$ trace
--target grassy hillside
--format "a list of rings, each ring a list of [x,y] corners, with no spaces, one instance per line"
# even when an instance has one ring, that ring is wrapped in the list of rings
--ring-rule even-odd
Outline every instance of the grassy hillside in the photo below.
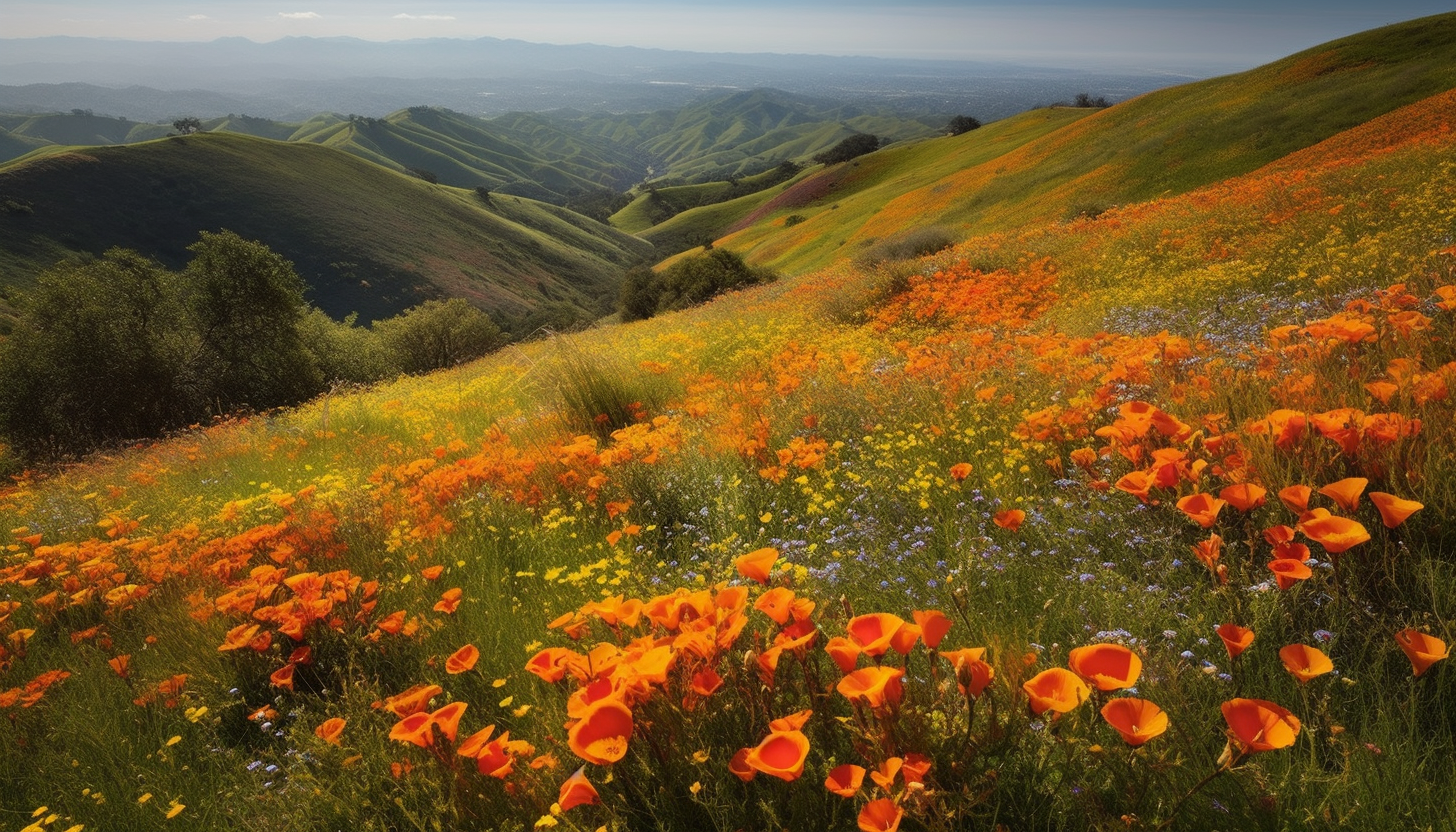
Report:
[[[1029,222],[1066,219],[1162,195],[1179,193],[1249,171],[1368,120],[1456,85],[1456,15],[1447,14],[1393,26],[1327,44],[1248,72],[1154,92],[1103,111],[1029,142],[1002,146],[999,153],[971,164],[936,166],[932,157],[994,150],[983,145],[997,135],[983,129],[914,150],[885,151],[863,160],[846,185],[844,171],[824,171],[825,182],[800,186],[834,192],[833,198],[815,198],[809,222],[786,231],[778,221],[803,207],[786,208],[719,242],[763,264],[792,270],[820,266],[843,254],[840,246],[863,247],[912,225],[945,225],[965,234],[1014,228]]]
[[[109,830],[410,828],[835,829],[865,825],[996,830],[1442,829],[1456,818],[1455,566],[1448,519],[1456,508],[1456,399],[1449,395],[1455,321],[1456,92],[1421,100],[1239,177],[1071,222],[1034,223],[983,235],[891,274],[841,263],[678,314],[520,347],[468,367],[329,398],[275,418],[234,421],[43,477],[23,477],[0,498],[14,540],[2,568],[0,739],[8,813]]]
[[[329,148],[212,132],[121,147],[54,150],[0,167],[0,197],[24,208],[0,214],[0,266],[10,285],[24,286],[36,273],[65,255],[98,253],[114,245],[136,249],[177,267],[200,230],[228,229],[263,242],[293,261],[311,289],[310,300],[336,317],[356,310],[366,320],[388,316],[429,297],[460,296],[509,318],[551,300],[595,310],[614,295],[619,271],[651,251],[645,243],[583,218],[527,200],[502,196],[485,203],[473,193],[429,184],[394,173]]]

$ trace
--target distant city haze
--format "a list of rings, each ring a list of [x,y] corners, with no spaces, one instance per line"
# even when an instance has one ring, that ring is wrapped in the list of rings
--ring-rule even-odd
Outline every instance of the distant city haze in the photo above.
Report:
[[[158,0],[130,3],[61,0],[6,2],[0,5],[0,38],[28,38],[60,35],[170,41],[208,41],[226,36],[268,41],[291,36],[350,37],[372,40],[495,37],[556,44],[586,43],[709,52],[762,52],[948,60],[991,61],[1104,70],[1208,74],[1244,69],[1354,32],[1450,10],[1450,4],[1423,0],[1290,2],[1237,0],[1216,3],[1068,0],[1052,3],[912,2],[903,4],[861,0],[747,0],[743,2],[508,2],[337,0]]]

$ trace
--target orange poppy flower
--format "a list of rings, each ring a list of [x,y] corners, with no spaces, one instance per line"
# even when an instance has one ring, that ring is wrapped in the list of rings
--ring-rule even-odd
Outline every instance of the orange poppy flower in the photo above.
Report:
[[[756,778],[757,771],[748,764],[748,758],[753,749],[747,748],[742,748],[733,755],[729,762],[729,771],[745,783]]]
[[[1327,485],[1319,489],[1319,493],[1331,498],[1339,507],[1348,512],[1353,512],[1357,510],[1360,496],[1368,484],[1367,478],[1351,477]]]
[[[963,462],[952,465],[949,470],[950,475],[956,482],[962,482],[969,476],[973,469],[971,464]]]
[[[1446,643],[1437,637],[1422,633],[1412,628],[1408,628],[1395,634],[1395,639],[1412,664],[1414,676],[1419,677],[1435,662],[1446,659],[1449,653]]]
[[[773,731],[756,747],[750,750],[746,762],[749,767],[756,771],[787,781],[794,781],[801,775],[810,745],[806,736],[799,730]]]
[[[1353,520],[1338,516],[1316,517],[1298,524],[1299,531],[1322,545],[1329,554],[1339,554],[1370,539],[1370,535],[1363,525]]]
[[[903,765],[903,759],[899,757],[890,757],[883,762],[877,771],[870,772],[871,780],[884,791],[889,792],[893,791],[893,784]]]
[[[707,668],[694,674],[691,687],[694,692],[701,696],[710,696],[725,684],[720,675],[713,668]]]
[[[767,584],[769,575],[772,567],[779,557],[779,552],[772,548],[761,548],[738,558],[734,561],[736,568],[740,575],[762,584]]]
[[[922,783],[932,766],[932,761],[927,757],[918,753],[912,752],[906,754],[903,759],[901,773],[906,784]]]
[[[985,689],[994,678],[994,668],[984,660],[985,648],[963,648],[958,650],[943,652],[939,654],[949,660],[955,669],[959,689],[962,695],[968,694],[979,699]]]
[[[1117,489],[1136,496],[1141,502],[1147,503],[1151,489],[1156,485],[1151,477],[1146,471],[1132,471],[1120,478],[1113,486]]]
[[[1270,413],[1267,419],[1267,429],[1276,446],[1282,449],[1287,449],[1298,443],[1305,433],[1307,426],[1307,420],[1304,413],[1286,409],[1279,409]]]
[[[1031,709],[1034,714],[1040,714],[1049,710],[1059,714],[1068,712],[1079,705],[1089,697],[1091,691],[1087,684],[1072,671],[1062,668],[1051,668],[1043,671],[1024,683],[1022,687],[1028,696]]]
[[[575,772],[561,785],[557,803],[563,812],[580,805],[593,805],[601,802],[597,791],[584,775],[584,766]]]
[[[289,663],[270,674],[270,683],[275,686],[287,689],[291,691],[294,690],[294,673],[297,665]]]
[[[416,745],[423,748],[433,745],[432,716],[429,712],[420,711],[404,718],[393,727],[388,735],[390,739]]]
[[[226,652],[248,647],[256,635],[260,626],[256,624],[243,624],[233,628],[225,635],[224,642],[217,648],[219,652]]]
[[[1278,495],[1282,503],[1293,512],[1301,515],[1308,510],[1308,501],[1313,492],[1307,485],[1292,485],[1278,491]]]
[[[1262,534],[1264,540],[1272,546],[1277,546],[1294,541],[1295,529],[1286,525],[1276,525],[1265,530]]]
[[[1168,718],[1165,712],[1155,704],[1145,699],[1128,697],[1109,700],[1100,710],[1101,715],[1121,736],[1129,746],[1139,746],[1151,739],[1165,732],[1168,726]]]
[[[1205,540],[1193,545],[1191,549],[1196,558],[1209,569],[1216,572],[1221,552],[1223,541],[1222,537],[1215,533]]]
[[[784,587],[780,586],[763,593],[754,604],[754,608],[765,613],[771,620],[780,625],[786,625],[790,617],[795,596],[794,592]]]
[[[906,623],[900,618],[888,613],[876,613],[857,616],[849,620],[847,629],[850,639],[860,646],[862,652],[872,657],[880,657],[891,647],[891,641],[899,630]]]
[[[422,577],[428,580],[432,581],[436,580],[442,576],[444,569],[443,565],[436,565],[424,568],[421,572]]]
[[[1334,668],[1330,659],[1321,651],[1311,646],[1296,643],[1280,648],[1279,655],[1286,669],[1302,684],[1318,676],[1331,672]]]
[[[572,751],[588,762],[601,765],[613,763],[625,756],[629,739],[633,730],[633,716],[631,710],[615,698],[609,697],[600,700],[589,706],[581,718],[572,724],[568,732],[568,744]]]
[[[1220,492],[1219,497],[1241,512],[1246,512],[1265,504],[1267,492],[1266,488],[1250,483],[1240,483],[1225,487]]]
[[[921,631],[921,638],[929,649],[937,648],[952,625],[952,620],[942,612],[937,610],[915,611],[911,614]]]
[[[1130,687],[1136,683],[1142,668],[1141,660],[1132,650],[1119,644],[1103,643],[1079,647],[1071,650],[1068,656],[1068,667],[1079,676],[1095,685],[1099,690],[1108,691]]]
[[[541,650],[527,662],[525,668],[532,673],[548,683],[554,683],[561,680],[567,672],[572,660],[580,658],[580,654],[566,648],[552,647]]]
[[[891,639],[891,646],[894,650],[902,655],[908,655],[913,649],[921,635],[920,626],[906,622],[894,634]]]
[[[1397,497],[1391,494],[1383,492],[1370,492],[1368,496],[1376,506],[1386,527],[1392,529],[1401,525],[1412,514],[1424,508],[1422,503]]]
[[[858,657],[861,651],[858,645],[848,638],[836,636],[829,640],[825,648],[840,670],[843,675],[853,672],[856,668]]]
[[[842,678],[836,686],[836,690],[852,702],[862,702],[872,708],[880,708],[887,704],[894,705],[899,703],[903,692],[901,679],[905,673],[902,669],[891,667],[869,667],[852,672]]]
[[[123,654],[108,660],[108,664],[116,675],[124,679],[129,677],[129,670],[130,654]]]
[[[862,832],[897,832],[904,812],[891,798],[880,798],[866,804],[860,813],[857,820],[857,828]]]
[[[445,666],[447,673],[454,675],[466,672],[475,667],[480,655],[479,650],[472,645],[468,644],[461,647],[446,659]]]
[[[441,596],[441,599],[433,606],[433,610],[447,614],[452,614],[457,610],[462,598],[463,591],[457,587],[446,590]]]
[[[347,722],[341,718],[335,717],[326,720],[314,729],[316,736],[331,744],[340,745],[342,732]]]
[[[1016,532],[1024,521],[1026,516],[1025,511],[1018,509],[1011,509],[998,512],[993,517],[993,522],[998,526],[1009,531]]]
[[[826,779],[825,786],[828,791],[844,798],[852,798],[857,795],[862,785],[866,772],[865,768],[851,764],[843,764],[832,770]]]
[[[1179,499],[1176,504],[1178,509],[1184,512],[1190,519],[1201,527],[1206,529],[1212,527],[1217,519],[1217,515],[1225,504],[1224,500],[1213,497],[1205,492],[1198,492]]]
[[[1250,629],[1231,623],[1223,623],[1214,630],[1223,642],[1231,659],[1236,658],[1251,645],[1255,637],[1254,632]]]
[[[1245,751],[1260,752],[1288,747],[1294,743],[1300,728],[1300,721],[1286,709],[1270,701],[1240,698],[1227,701],[1221,705],[1221,711],[1228,725],[1230,742]]]
[[[1277,558],[1269,562],[1268,567],[1275,577],[1280,590],[1287,590],[1300,581],[1305,580],[1312,577],[1312,571],[1303,561],[1293,558]]]

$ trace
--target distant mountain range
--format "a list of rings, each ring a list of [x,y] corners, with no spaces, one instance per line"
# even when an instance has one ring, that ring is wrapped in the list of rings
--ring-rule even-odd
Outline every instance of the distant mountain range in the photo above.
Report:
[[[0,40],[0,111],[84,110],[145,120],[167,120],[189,115],[204,118],[240,113],[283,120],[300,120],[322,111],[352,112],[377,117],[411,105],[438,105],[473,115],[569,108],[590,112],[638,112],[680,107],[710,92],[772,87],[799,94],[892,108],[901,113],[971,114],[988,121],[1085,92],[1119,100],[1190,78],[1163,74],[1117,75],[989,63],[766,54],[726,54],[586,45],[560,46],[490,38],[377,42],[346,38],[286,38],[264,44],[231,37],[204,43],[146,42],[62,37]]]

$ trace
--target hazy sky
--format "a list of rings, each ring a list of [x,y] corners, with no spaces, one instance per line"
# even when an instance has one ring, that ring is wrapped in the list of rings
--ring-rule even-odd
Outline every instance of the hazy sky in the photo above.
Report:
[[[1113,65],[1157,69],[1203,64],[1231,68],[1252,66],[1345,34],[1452,9],[1456,3],[1422,0],[1235,0],[1191,2],[1136,0],[1069,0],[1020,2],[968,0],[907,0],[903,4],[874,0],[643,0],[632,2],[493,0],[143,0],[128,2],[88,0],[0,1],[0,37],[67,35],[155,40],[205,40],[234,35],[262,42],[290,35],[349,36],[373,40],[488,36],[549,43],[589,43],[728,52],[775,52],[1033,62],[1060,65]]]

